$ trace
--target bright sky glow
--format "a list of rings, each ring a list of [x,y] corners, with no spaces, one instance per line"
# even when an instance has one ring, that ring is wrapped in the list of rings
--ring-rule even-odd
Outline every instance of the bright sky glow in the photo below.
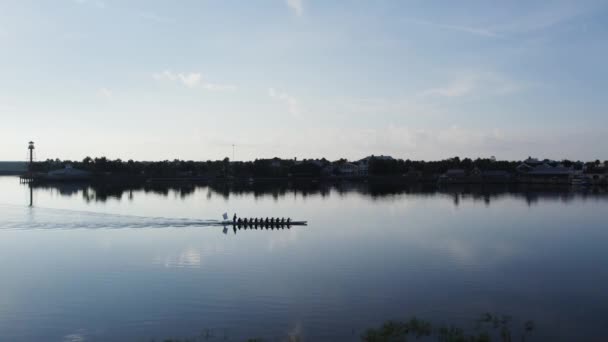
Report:
[[[25,160],[28,140],[37,142],[37,158],[83,159],[86,155],[139,160],[186,159],[204,160],[232,157],[232,145],[236,144],[236,160],[259,157],[310,158],[319,157],[356,159],[372,154],[389,154],[399,158],[434,159],[457,156],[523,159],[529,155],[559,159],[608,159],[608,96],[608,4],[604,1],[443,1],[215,0],[170,1],[162,0],[85,0],[29,1],[1,1],[0,7],[0,160]]]

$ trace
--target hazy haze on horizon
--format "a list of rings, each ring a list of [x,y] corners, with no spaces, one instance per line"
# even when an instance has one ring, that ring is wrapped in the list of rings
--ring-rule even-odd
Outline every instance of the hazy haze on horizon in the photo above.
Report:
[[[37,158],[81,159],[86,156],[144,160],[232,158],[232,144],[236,144],[236,160],[260,157],[306,158],[317,157],[358,159],[370,154],[389,154],[399,158],[435,159],[458,156],[522,159],[529,155],[559,159],[608,159],[608,116],[606,112],[608,3],[600,1],[494,2],[466,1],[457,6],[450,2],[410,1],[358,1],[340,2],[304,0],[224,1],[163,1],[67,0],[59,1],[13,1],[0,4],[0,160],[24,160],[29,139],[37,143]]]

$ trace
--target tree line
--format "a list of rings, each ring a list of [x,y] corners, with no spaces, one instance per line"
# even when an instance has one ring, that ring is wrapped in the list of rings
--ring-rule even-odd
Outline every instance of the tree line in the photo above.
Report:
[[[251,161],[230,161],[229,159],[200,161],[187,160],[141,161],[87,157],[80,161],[53,159],[35,162],[31,167],[33,172],[47,172],[65,167],[69,165],[75,168],[88,171],[94,174],[104,174],[155,177],[231,177],[243,178],[248,177],[258,178],[309,177],[336,176],[341,174],[341,167],[348,162],[345,158],[331,162],[326,159],[306,159],[299,161],[295,159],[258,159]],[[483,171],[505,171],[514,173],[521,161],[496,160],[492,158],[479,158],[475,159],[455,157],[436,161],[410,160],[371,157],[367,160],[368,176],[398,176],[414,174],[418,177],[432,176],[443,173],[450,169],[462,169],[469,172],[476,168]],[[588,168],[597,168],[601,164],[599,160],[586,163],[563,160],[559,164],[568,167],[581,168],[586,164]],[[559,162],[546,161],[554,166]]]

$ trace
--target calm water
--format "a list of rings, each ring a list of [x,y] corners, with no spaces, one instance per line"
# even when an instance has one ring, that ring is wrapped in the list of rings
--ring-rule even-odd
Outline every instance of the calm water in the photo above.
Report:
[[[507,314],[518,320],[535,320],[534,341],[547,339],[603,341],[608,320],[608,195],[603,192],[515,191],[456,188],[440,191],[407,188],[392,190],[364,185],[335,187],[314,185],[293,190],[285,186],[230,189],[187,186],[125,189],[114,187],[95,189],[75,185],[32,189],[33,207],[29,207],[31,190],[13,177],[0,177],[0,333],[2,341],[143,341],[208,335],[217,340],[241,341],[254,336],[277,342],[295,335],[306,341],[356,341],[366,328],[377,326],[386,320],[418,317],[467,327],[483,312]],[[286,216],[310,222],[308,226],[277,230],[228,229],[206,225],[226,211],[244,216]]]

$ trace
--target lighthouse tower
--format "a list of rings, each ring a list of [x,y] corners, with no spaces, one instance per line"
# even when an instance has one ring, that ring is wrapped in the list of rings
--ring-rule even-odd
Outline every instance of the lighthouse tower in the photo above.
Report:
[[[27,173],[22,174],[20,177],[20,181],[26,183],[27,183],[33,180],[33,175],[34,169],[33,165],[34,159],[34,152],[35,148],[33,140],[28,143],[28,151],[29,149],[28,156],[27,169]]]
[[[34,142],[32,141],[30,141],[28,145],[29,155],[29,162],[30,172],[33,165],[34,157],[34,148],[35,150]]]

